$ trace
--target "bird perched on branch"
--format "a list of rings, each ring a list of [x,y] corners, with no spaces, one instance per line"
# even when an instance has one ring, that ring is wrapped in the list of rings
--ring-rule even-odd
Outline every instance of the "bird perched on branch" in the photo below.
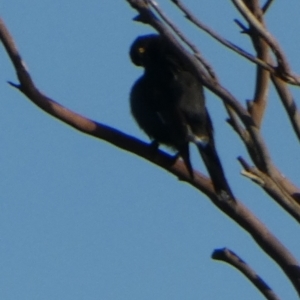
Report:
[[[131,111],[133,116],[140,127],[150,138],[157,143],[166,145],[178,151],[193,178],[193,170],[190,162],[189,153],[189,142],[196,144],[203,159],[215,188],[218,193],[224,191],[232,198],[232,194],[227,182],[218,156],[216,150],[213,135],[213,126],[205,105],[205,100],[202,86],[198,79],[190,71],[180,56],[174,50],[171,44],[160,35],[152,34],[138,37],[133,43],[130,50],[130,56],[133,63],[144,68],[144,73],[135,83],[132,88],[130,97]]]

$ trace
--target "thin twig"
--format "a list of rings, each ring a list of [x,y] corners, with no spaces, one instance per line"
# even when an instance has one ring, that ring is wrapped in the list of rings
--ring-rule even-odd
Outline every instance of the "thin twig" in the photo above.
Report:
[[[267,30],[257,19],[248,8],[243,1],[239,0],[231,0],[243,16],[255,29],[265,40],[268,44],[272,50],[277,60],[278,65],[276,75],[281,77],[288,82],[295,85],[300,85],[300,77],[293,74],[290,68],[287,60],[279,44],[273,36]]]
[[[270,7],[273,2],[273,0],[267,0],[265,4],[263,5],[262,10],[264,14],[265,14]]]
[[[274,167],[272,172],[268,172],[270,184],[265,189],[268,193],[270,195],[275,199],[293,215],[298,215],[299,207],[299,189],[295,186],[277,170]],[[254,101],[248,101],[248,109],[251,114],[256,125],[259,126],[260,122],[261,122],[267,99],[269,76],[268,72],[258,66],[257,71],[256,89]],[[286,82],[277,77],[272,74],[272,80],[285,107],[294,129],[298,137],[300,137],[300,115],[297,109],[294,101],[288,90]],[[242,28],[244,32],[249,34],[259,57],[273,65],[272,59],[268,53],[268,46],[264,39],[259,35],[255,29],[254,31],[250,23],[250,29],[246,29],[244,25],[240,22],[237,23]],[[259,1],[254,0],[245,2],[252,13],[264,27],[263,14],[259,5]],[[296,204],[291,202],[293,198],[298,203]],[[250,152],[251,147],[251,143],[248,148]],[[274,186],[277,184],[276,189]]]
[[[280,79],[274,76],[271,77],[271,78],[274,85],[276,89],[280,99],[285,109],[293,128],[299,141],[300,141],[300,113],[298,109],[297,110],[297,105],[291,93],[288,88],[286,83]]]
[[[213,252],[212,257],[215,260],[217,260],[225,262],[234,267],[247,277],[258,290],[264,295],[266,299],[271,300],[280,300],[280,299],[275,293],[268,285],[246,262],[242,260],[239,256],[229,249],[225,248],[221,249],[218,249]]]
[[[280,205],[292,216],[300,223],[300,215],[299,196],[300,194],[298,190],[290,184],[288,180],[282,179],[282,174],[272,173],[272,176],[266,174],[262,172],[257,168],[249,164],[243,157],[239,156],[237,159],[245,170],[245,172],[242,171],[242,175],[246,176],[262,187],[266,192],[269,195]]]
[[[284,106],[298,139],[300,139],[300,114],[289,90],[286,82],[273,74],[272,79],[273,83]],[[282,202],[286,204],[282,205],[287,207],[294,206],[294,211],[299,211],[299,189],[295,186],[277,170],[274,170],[270,175],[274,184],[275,181],[280,191],[279,193],[282,194]],[[248,108],[257,124],[257,119],[261,114],[261,108],[264,109],[267,93],[267,86],[269,79],[269,73],[258,67],[257,74],[257,80],[255,97],[253,103],[251,100],[251,107]],[[248,33],[259,56],[273,65],[272,59],[268,54],[268,48],[267,44],[262,37],[257,34],[257,31],[253,30],[250,24],[250,30],[243,29]],[[264,26],[263,13],[259,5],[259,1],[255,0],[245,2],[248,7],[261,24]],[[293,198],[298,204],[289,205]],[[278,194],[278,192],[272,194]]]
[[[247,131],[242,125],[234,110],[228,105],[225,105],[225,107],[229,116],[230,117],[226,120],[236,132],[239,136],[245,143],[248,142],[249,142],[249,135]]]
[[[264,185],[264,181],[261,178],[254,174],[246,171],[244,170],[241,171],[241,175],[242,175],[250,179],[259,185],[262,186]]]
[[[193,15],[193,13],[179,0],[171,0],[185,15],[188,20],[189,20],[195,25],[202,30],[208,34],[220,43],[226,47],[230,49],[252,62],[262,67],[272,73],[276,72],[275,67],[257,58],[240,47],[229,41],[224,38],[209,27],[203,23]]]

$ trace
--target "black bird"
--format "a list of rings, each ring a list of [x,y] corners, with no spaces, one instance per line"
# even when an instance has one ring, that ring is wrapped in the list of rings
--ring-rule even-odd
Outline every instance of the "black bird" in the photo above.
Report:
[[[219,194],[224,190],[232,199],[233,196],[227,182],[218,156],[216,150],[213,135],[213,126],[205,105],[205,100],[202,86],[198,79],[191,73],[185,63],[176,53],[168,42],[160,35],[152,34],[138,37],[133,43],[130,50],[130,56],[132,61],[135,65],[144,67],[144,73],[135,83],[132,88],[130,97],[131,111],[133,116],[140,127],[154,142],[163,144],[177,150],[185,162],[193,178],[193,173],[189,157],[189,142],[196,144],[207,168],[215,188]]]

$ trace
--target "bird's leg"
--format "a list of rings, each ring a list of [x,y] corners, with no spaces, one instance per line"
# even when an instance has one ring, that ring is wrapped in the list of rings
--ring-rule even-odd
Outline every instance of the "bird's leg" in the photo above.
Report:
[[[151,141],[151,142],[148,147],[149,148],[149,152],[151,156],[155,156],[157,152],[159,147],[159,143],[155,140]]]
[[[157,151],[159,147],[159,143],[155,140],[153,140],[149,145],[150,150],[154,152],[156,152]]]
[[[187,143],[179,149],[179,151],[176,156],[181,156],[181,157],[183,160],[190,176],[192,180],[194,179],[194,175],[193,168],[191,164],[190,159],[189,144]]]

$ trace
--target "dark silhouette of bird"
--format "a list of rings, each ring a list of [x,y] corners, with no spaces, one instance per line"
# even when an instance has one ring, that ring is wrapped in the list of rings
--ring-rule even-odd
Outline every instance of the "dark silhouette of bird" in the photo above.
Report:
[[[212,123],[206,108],[203,88],[196,76],[192,74],[182,59],[174,50],[171,44],[160,35],[152,34],[138,37],[133,43],[130,49],[130,56],[133,63],[144,68],[144,73],[135,83],[132,88],[130,98],[131,111],[134,118],[141,129],[156,143],[166,145],[178,151],[193,178],[193,170],[190,162],[189,153],[189,142],[196,144],[198,148],[216,190],[219,194],[225,191],[232,199],[233,197],[224,174],[222,166],[215,148]]]

